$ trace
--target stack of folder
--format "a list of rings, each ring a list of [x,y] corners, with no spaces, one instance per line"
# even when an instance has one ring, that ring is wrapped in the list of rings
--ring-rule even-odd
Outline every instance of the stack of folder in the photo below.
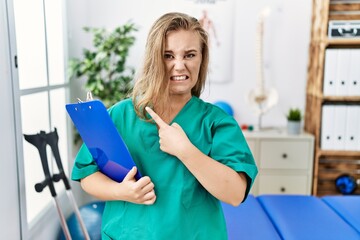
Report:
[[[353,151],[360,151],[360,105],[352,104],[324,104],[322,107],[321,142],[321,149],[326,150]],[[345,48],[330,48],[325,50],[325,61],[323,85],[323,96],[360,97],[360,49]]]
[[[324,96],[360,96],[360,49],[326,49],[325,54],[324,80],[323,83],[323,92]]]
[[[321,149],[326,150],[353,151],[360,151],[360,105],[323,105],[322,110],[321,140]]]

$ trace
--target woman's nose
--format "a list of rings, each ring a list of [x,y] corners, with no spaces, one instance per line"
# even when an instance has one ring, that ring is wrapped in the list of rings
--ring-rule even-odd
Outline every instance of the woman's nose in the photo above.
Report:
[[[185,63],[183,59],[176,59],[174,63],[174,69],[177,70],[181,70],[185,68]]]

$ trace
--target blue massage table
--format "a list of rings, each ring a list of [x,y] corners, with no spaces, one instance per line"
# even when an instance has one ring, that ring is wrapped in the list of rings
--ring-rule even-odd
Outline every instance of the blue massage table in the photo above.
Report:
[[[249,195],[245,202],[236,207],[223,203],[222,204],[227,225],[229,240],[248,239],[253,240],[274,239],[297,240],[337,240],[341,239],[352,240],[360,240],[360,196],[339,196],[319,197],[304,195],[263,195],[257,196]]]
[[[222,205],[224,213],[227,226],[229,240],[234,239],[245,239],[249,240],[268,239],[272,239],[274,240],[281,239],[278,234],[275,228],[255,197],[250,194],[244,203],[237,207],[224,203]]]
[[[340,216],[350,225],[360,233],[360,196],[327,196],[322,198],[323,201],[327,204]]]

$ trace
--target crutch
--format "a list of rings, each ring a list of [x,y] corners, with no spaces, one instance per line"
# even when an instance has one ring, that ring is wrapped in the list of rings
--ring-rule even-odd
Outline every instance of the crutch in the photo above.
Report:
[[[71,236],[67,224],[56,197],[56,192],[53,183],[62,180],[65,186],[66,192],[70,200],[80,225],[82,231],[86,240],[90,240],[89,234],[81,217],[81,215],[71,190],[71,187],[65,173],[61,160],[58,145],[59,138],[56,127],[53,132],[45,133],[44,131],[40,131],[40,133],[35,135],[24,135],[26,140],[31,143],[38,148],[40,155],[45,175],[45,181],[42,182],[35,185],[36,192],[40,192],[48,185],[46,184],[49,180],[51,183],[49,184],[50,190],[53,189],[53,195],[60,218],[61,225],[65,235],[66,239],[71,240]],[[46,152],[46,147],[47,143],[49,145],[54,156],[59,172],[58,174],[53,174],[53,176],[50,175]],[[40,142],[39,144],[36,142]]]
[[[62,163],[59,152],[58,143],[59,138],[57,133],[57,129],[55,127],[55,130],[44,135],[47,143],[51,148],[53,154],[58,168],[59,169],[59,173],[53,175],[52,179],[56,182],[63,180],[68,197],[70,200],[80,225],[82,231],[86,240],[90,240],[90,238],[87,230],[83,221],[79,210],[71,190],[71,187],[64,171]]]
[[[35,190],[38,192],[42,192],[43,189],[48,186],[51,194],[55,203],[58,214],[59,214],[61,226],[64,232],[64,234],[67,240],[71,240],[71,236],[64,216],[61,210],[60,205],[58,201],[56,191],[53,182],[52,176],[51,176],[48,164],[46,149],[47,145],[45,137],[45,133],[46,132],[42,131],[38,134],[32,135],[24,135],[25,140],[32,144],[38,149],[40,156],[44,174],[45,176],[45,180],[35,185]]]

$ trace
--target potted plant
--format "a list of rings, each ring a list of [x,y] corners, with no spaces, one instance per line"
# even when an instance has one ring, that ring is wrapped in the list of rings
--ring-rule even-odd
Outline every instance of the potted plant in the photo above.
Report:
[[[138,30],[133,23],[126,23],[110,32],[103,28],[94,28],[84,27],[85,31],[93,34],[93,49],[84,49],[81,59],[74,58],[69,61],[69,70],[71,79],[79,79],[83,77],[86,79],[85,88],[87,91],[91,91],[93,96],[103,101],[105,106],[108,107],[125,98],[133,86],[132,80],[133,80],[135,70],[131,67],[126,66],[126,62],[129,52],[130,47],[134,44],[135,40],[133,33]]]
[[[118,27],[117,27],[112,31],[108,31],[103,28],[95,28],[85,27],[83,30],[93,35],[92,44],[93,44],[92,49],[83,49],[83,53],[80,59],[76,58],[69,60],[69,75],[71,80],[85,79],[85,90],[91,92],[94,97],[101,100],[107,108],[119,101],[127,97],[133,86],[134,68],[126,66],[126,62],[129,52],[130,47],[134,44],[135,40],[134,33],[137,29],[133,23],[127,23]],[[80,139],[78,134],[75,135],[75,144]]]
[[[287,115],[287,132],[290,134],[300,134],[301,130],[301,124],[302,114],[300,109],[296,108],[290,108]]]

